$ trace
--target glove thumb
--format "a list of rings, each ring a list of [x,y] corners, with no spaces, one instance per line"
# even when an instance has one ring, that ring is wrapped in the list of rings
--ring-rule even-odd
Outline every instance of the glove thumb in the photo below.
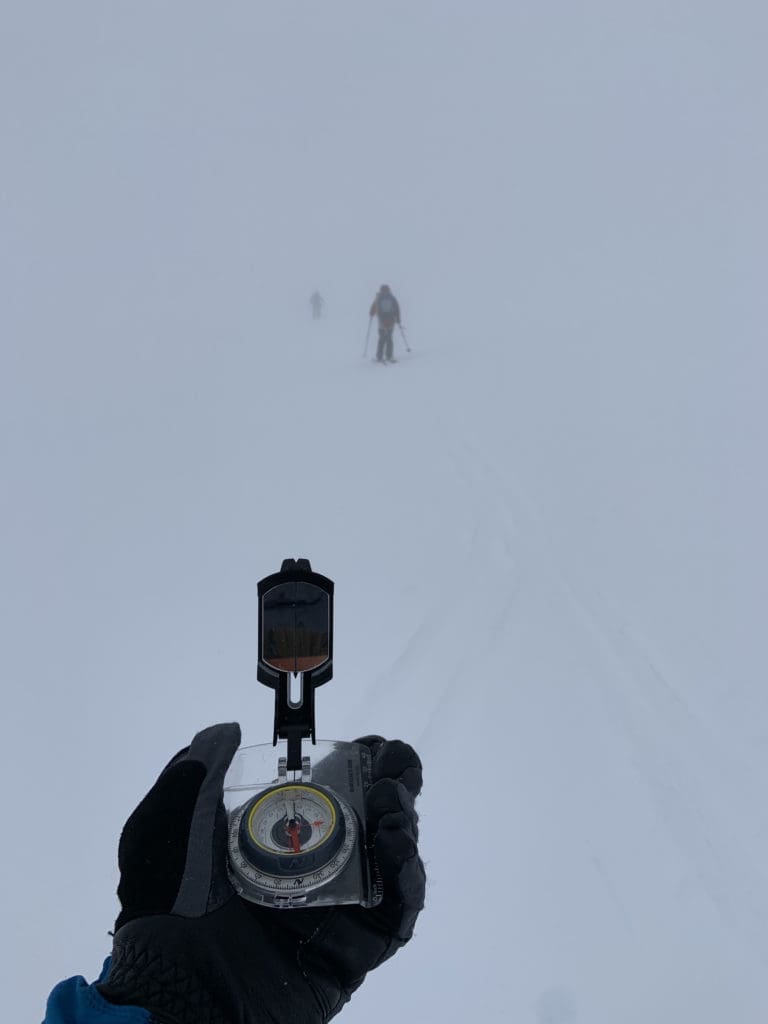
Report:
[[[118,858],[121,877],[118,892],[122,908],[115,929],[138,917],[170,913],[185,917],[198,917],[224,902],[232,893],[226,871],[226,819],[222,799],[224,777],[240,742],[240,725],[233,723],[212,726],[197,734],[189,747],[172,760],[126,823],[120,840]]]

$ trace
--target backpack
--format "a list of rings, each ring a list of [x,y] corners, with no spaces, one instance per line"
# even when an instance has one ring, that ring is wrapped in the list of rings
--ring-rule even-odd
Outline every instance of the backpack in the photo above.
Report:
[[[397,306],[396,301],[391,294],[378,295],[377,304],[377,311],[379,316],[385,319],[394,318]]]

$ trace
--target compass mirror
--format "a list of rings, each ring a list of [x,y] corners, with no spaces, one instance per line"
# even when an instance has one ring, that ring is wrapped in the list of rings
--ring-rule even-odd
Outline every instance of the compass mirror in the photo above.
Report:
[[[275,671],[297,673],[316,670],[327,662],[330,656],[330,599],[328,593],[313,584],[300,581],[292,581],[278,584],[263,594],[261,612],[262,634],[262,660]]]

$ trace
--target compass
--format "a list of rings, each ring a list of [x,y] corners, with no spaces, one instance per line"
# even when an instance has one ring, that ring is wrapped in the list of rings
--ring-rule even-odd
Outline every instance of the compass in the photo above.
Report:
[[[281,902],[301,903],[306,894],[336,879],[345,869],[357,844],[359,825],[352,809],[328,788],[302,781],[274,785],[252,797],[232,812],[229,824],[229,849],[232,880],[239,893],[247,898]]]
[[[333,581],[313,571],[308,559],[284,559],[280,571],[259,580],[258,681],[274,691],[273,743],[239,748],[224,778],[223,798],[227,821],[227,862],[231,885],[244,900],[283,909],[344,905],[375,906],[382,900],[382,881],[366,831],[366,797],[372,785],[372,754],[367,744],[317,740],[315,725],[315,692],[333,677]],[[312,758],[304,744],[312,743]]]

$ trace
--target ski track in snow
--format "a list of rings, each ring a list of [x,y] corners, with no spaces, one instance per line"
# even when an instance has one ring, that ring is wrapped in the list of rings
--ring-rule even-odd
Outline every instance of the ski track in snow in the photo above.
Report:
[[[728,814],[733,788],[723,784],[726,778],[739,790],[753,789],[741,796],[747,812],[761,806],[764,797],[758,784],[750,787],[745,766],[729,763],[728,755],[631,632],[631,628],[596,595],[591,594],[564,569],[531,502],[520,493],[509,470],[505,475],[475,446],[468,443],[461,457],[454,456],[454,465],[469,485],[478,489],[494,509],[487,518],[478,518],[474,540],[477,548],[490,523],[497,534],[492,550],[505,556],[498,563],[488,562],[490,573],[511,566],[513,545],[523,548],[569,604],[573,614],[590,634],[603,659],[611,665],[610,681],[596,673],[595,682],[616,728],[624,733],[633,750],[636,769],[651,793],[668,831],[693,866],[726,925],[738,932],[768,966],[768,881],[762,861],[749,851],[743,834],[752,818]],[[492,638],[502,630],[513,603],[510,597],[491,631]],[[599,873],[606,879],[604,866],[595,858]]]

